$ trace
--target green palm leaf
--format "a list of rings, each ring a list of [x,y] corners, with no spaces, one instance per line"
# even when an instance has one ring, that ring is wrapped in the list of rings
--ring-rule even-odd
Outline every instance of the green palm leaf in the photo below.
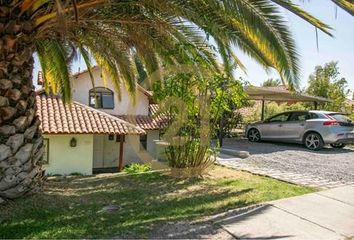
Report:
[[[183,0],[170,0],[166,1],[150,0],[107,1],[103,0],[84,0],[70,1],[64,4],[60,1],[32,0],[23,0],[23,9],[33,20],[37,27],[36,39],[40,41],[60,37],[59,41],[54,41],[57,45],[49,44],[48,48],[55,48],[57,56],[62,51],[61,59],[68,59],[66,47],[69,41],[79,48],[87,67],[91,66],[89,52],[91,52],[97,63],[110,78],[118,92],[122,83],[126,84],[128,90],[134,93],[136,82],[135,76],[136,70],[133,59],[138,57],[149,75],[155,72],[162,72],[170,65],[181,65],[188,64],[194,67],[209,68],[219,72],[218,54],[223,62],[223,71],[231,75],[235,66],[244,67],[235,52],[235,48],[240,49],[266,68],[273,68],[278,71],[282,80],[292,87],[297,87],[299,83],[299,62],[295,44],[287,24],[279,8],[283,8],[295,14],[327,34],[331,35],[330,27],[307,12],[290,0],[196,0],[187,2]],[[51,69],[53,64],[44,63],[49,59],[44,49],[47,44],[36,44],[44,70]],[[49,84],[63,92],[70,88],[63,82],[68,79],[56,72],[61,79]],[[352,14],[353,10],[353,0],[333,0],[336,4]],[[58,57],[55,66],[65,66],[59,63]],[[60,27],[60,22],[65,23],[65,27]],[[89,70],[91,80],[94,80]],[[68,69],[63,73],[70,73]]]
[[[37,40],[36,44],[38,56],[42,67],[44,79],[46,80],[46,92],[52,92],[56,94],[60,92],[62,93],[64,101],[71,101],[71,89],[69,77],[69,66],[67,61],[70,53],[64,48],[65,44],[57,40],[46,39],[42,40]]]

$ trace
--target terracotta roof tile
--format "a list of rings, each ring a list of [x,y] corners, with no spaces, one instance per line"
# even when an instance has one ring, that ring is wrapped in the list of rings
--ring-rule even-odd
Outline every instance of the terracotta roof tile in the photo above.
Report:
[[[133,124],[137,125],[138,127],[143,129],[146,130],[156,130],[164,127],[167,126],[167,120],[162,120],[154,119],[154,118],[150,116],[140,115],[119,115],[117,117],[130,123]]]
[[[48,96],[43,93],[38,93],[36,98],[37,102],[37,114],[41,121],[41,128],[43,133],[52,134],[62,133],[65,134],[78,134],[82,133],[95,134],[146,134],[143,129],[121,119],[77,102],[73,102],[69,104],[64,104],[61,98],[56,96]]]
[[[150,104],[149,109],[150,114],[148,115],[121,115],[117,116],[117,117],[129,122],[145,130],[154,130],[162,128],[167,126],[168,122],[168,117],[164,114],[159,113],[159,109],[158,104]]]

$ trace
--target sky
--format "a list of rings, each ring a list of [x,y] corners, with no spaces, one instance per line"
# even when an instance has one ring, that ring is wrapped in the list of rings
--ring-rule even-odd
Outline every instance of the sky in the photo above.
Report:
[[[306,87],[309,75],[313,72],[316,65],[322,65],[331,61],[338,61],[339,72],[341,77],[345,77],[348,82],[349,89],[354,89],[354,17],[337,6],[337,19],[335,16],[335,4],[329,0],[312,0],[310,1],[297,2],[307,11],[329,25],[334,29],[332,32],[334,36],[333,38],[319,31],[319,50],[317,52],[315,28],[311,25],[290,12],[284,12],[289,22],[290,29],[293,34],[298,51],[300,55],[301,78],[300,87]],[[247,75],[238,72],[237,75],[254,85],[259,85],[268,78],[279,78],[279,75],[274,71],[268,73],[257,63],[246,55],[237,53],[240,57],[247,69]]]
[[[300,57],[301,76],[300,87],[302,88],[306,87],[309,75],[313,72],[316,65],[322,65],[331,61],[338,61],[338,65],[341,77],[345,77],[348,82],[349,89],[354,89],[354,17],[337,6],[337,18],[335,15],[335,4],[329,0],[312,0],[310,1],[293,1],[302,6],[306,10],[333,28],[334,37],[331,37],[319,31],[319,49],[317,52],[315,29],[313,26],[291,13],[284,11],[285,16],[288,20],[291,31],[295,40]],[[268,78],[279,78],[278,74],[274,71],[267,72],[256,62],[235,48],[237,54],[247,69],[247,75],[241,72],[237,72],[235,76],[240,76],[245,80],[254,85],[259,85]],[[76,72],[80,69],[85,69],[85,65],[82,60],[73,65],[72,71]],[[36,78],[39,67],[38,61],[36,61],[34,73],[34,77]]]

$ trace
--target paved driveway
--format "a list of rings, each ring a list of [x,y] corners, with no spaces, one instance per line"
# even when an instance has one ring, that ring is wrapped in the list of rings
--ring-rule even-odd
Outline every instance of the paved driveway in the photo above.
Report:
[[[223,148],[239,151],[248,151],[250,156],[243,159],[232,156],[229,153],[225,154],[221,153],[218,159],[219,163],[227,166],[260,174],[266,175],[283,180],[292,182],[299,184],[323,188],[331,188],[354,183],[354,149],[347,148],[343,149],[335,149],[328,147],[319,151],[309,151],[300,145],[290,144],[268,143],[251,143],[246,140],[241,140],[227,139],[224,144]]]

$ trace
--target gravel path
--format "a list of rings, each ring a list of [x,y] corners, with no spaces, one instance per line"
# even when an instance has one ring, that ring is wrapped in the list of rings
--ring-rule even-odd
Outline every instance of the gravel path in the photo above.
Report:
[[[224,144],[223,148],[231,149],[239,151],[247,151],[250,153],[250,157],[243,159],[228,156],[221,154],[221,162],[227,163],[224,165],[246,166],[253,168],[257,168],[261,170],[272,170],[285,173],[302,175],[307,176],[313,179],[319,179],[350,184],[354,183],[354,149],[347,148],[341,149],[336,149],[328,147],[318,151],[309,151],[300,145],[290,144],[268,143],[251,143],[246,140],[239,140],[227,139]]]

